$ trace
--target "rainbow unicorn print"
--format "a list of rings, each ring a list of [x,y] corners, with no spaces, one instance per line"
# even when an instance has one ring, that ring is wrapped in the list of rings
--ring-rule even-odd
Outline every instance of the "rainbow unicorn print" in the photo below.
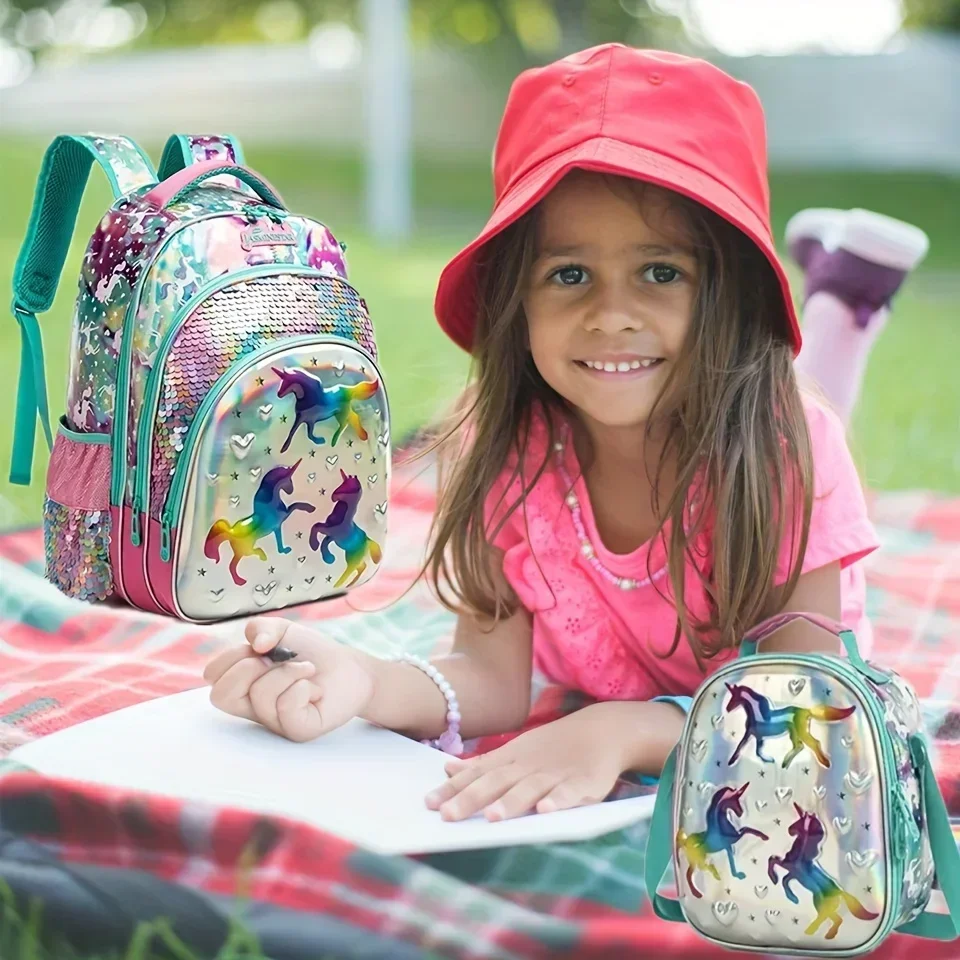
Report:
[[[278,551],[282,554],[289,553],[292,548],[284,545],[282,537],[282,525],[293,512],[300,510],[310,513],[314,512],[316,506],[300,501],[286,506],[281,499],[281,494],[293,494],[293,475],[302,461],[298,460],[292,467],[281,466],[273,468],[264,475],[254,496],[253,511],[251,515],[231,524],[225,519],[216,520],[207,535],[204,546],[204,555],[219,564],[221,547],[225,541],[229,541],[234,555],[229,568],[234,582],[242,587],[246,582],[238,572],[239,561],[248,556],[256,556],[264,562],[268,558],[263,549],[256,546],[257,541],[271,534],[275,534]]]
[[[817,705],[807,708],[792,706],[773,708],[769,699],[747,686],[726,683],[731,696],[726,707],[726,713],[742,707],[746,715],[746,729],[742,739],[728,761],[728,765],[734,765],[751,737],[755,739],[757,757],[768,764],[776,761],[764,755],[763,746],[765,738],[776,738],[786,734],[790,736],[792,748],[784,758],[782,767],[787,768],[805,746],[809,747],[823,767],[830,768],[830,760],[810,729],[811,721],[834,722],[847,718],[854,712],[855,707],[842,708],[829,705]]]
[[[734,858],[734,846],[746,835],[754,835],[765,841],[769,839],[767,835],[751,827],[738,827],[730,820],[731,816],[742,817],[744,812],[741,800],[750,783],[744,783],[738,790],[725,786],[717,790],[712,797],[706,816],[706,827],[704,831],[688,835],[684,830],[680,829],[676,837],[677,851],[685,854],[688,865],[686,873],[687,883],[692,894],[699,899],[703,896],[695,885],[693,876],[695,870],[706,871],[719,881],[720,875],[715,865],[707,860],[708,856],[725,850],[729,861],[731,874],[737,879],[745,879],[745,874],[737,870]]]
[[[768,863],[768,874],[774,885],[779,882],[777,867],[783,869],[782,885],[786,896],[793,904],[799,904],[799,899],[789,885],[794,879],[811,892],[817,916],[805,930],[806,935],[814,935],[823,923],[830,921],[832,925],[825,936],[828,941],[835,938],[843,921],[839,913],[840,906],[844,903],[853,916],[864,921],[876,920],[879,915],[866,909],[857,898],[843,890],[816,862],[825,834],[823,824],[815,814],[805,812],[798,804],[793,803],[799,817],[787,830],[795,839],[793,845],[784,857],[770,856]]]
[[[366,557],[368,553],[374,564],[379,564],[381,560],[381,548],[353,521],[362,495],[360,482],[357,476],[349,476],[341,469],[342,482],[333,493],[334,508],[326,519],[313,524],[310,536],[310,546],[315,551],[319,549],[323,560],[328,564],[334,563],[335,559],[330,547],[332,542],[343,550],[347,567],[335,585],[337,589],[345,584],[350,587],[361,577],[366,568]]]
[[[278,394],[279,399],[292,394],[295,398],[295,420],[281,448],[281,453],[286,452],[299,426],[305,423],[309,439],[319,445],[325,443],[325,439],[314,434],[317,424],[335,417],[338,425],[330,444],[335,447],[346,426],[351,426],[361,441],[367,441],[368,435],[353,404],[373,397],[379,388],[378,380],[362,381],[354,385],[341,384],[327,389],[319,378],[301,368],[271,369],[282,379]]]

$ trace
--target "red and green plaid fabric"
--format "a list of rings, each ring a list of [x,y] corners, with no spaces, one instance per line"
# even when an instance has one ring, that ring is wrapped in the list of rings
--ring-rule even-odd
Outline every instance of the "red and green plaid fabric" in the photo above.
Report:
[[[0,761],[0,826],[29,835],[62,862],[143,870],[195,890],[337,919],[342,934],[336,956],[440,956],[456,958],[619,957],[626,955],[701,958],[730,955],[701,941],[689,928],[655,919],[641,883],[647,823],[593,841],[408,858],[379,856],[296,822],[42,778]],[[0,758],[20,743],[130,704],[200,685],[202,667],[220,645],[237,640],[243,623],[197,627],[119,607],[85,605],[63,597],[42,578],[43,553],[40,531],[28,530],[0,536]],[[913,493],[877,497],[871,507],[884,546],[869,562],[869,607],[876,631],[874,658],[908,677],[922,699],[936,767],[949,809],[960,818],[960,501]],[[336,638],[382,653],[404,648],[426,655],[448,641],[453,621],[421,584],[406,594],[422,550],[434,500],[429,476],[394,480],[390,541],[383,571],[368,586],[346,599],[294,609],[287,615],[318,624]],[[873,956],[891,960],[923,948],[926,960],[956,956],[956,944],[924,944],[895,935]],[[532,723],[556,716],[578,701],[561,690],[540,690]],[[368,953],[374,936],[380,953]]]

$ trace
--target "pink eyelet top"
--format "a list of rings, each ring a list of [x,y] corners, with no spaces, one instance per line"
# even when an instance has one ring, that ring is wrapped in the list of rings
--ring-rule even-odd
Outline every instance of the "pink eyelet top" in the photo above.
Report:
[[[503,551],[503,574],[533,618],[534,667],[550,681],[599,699],[643,700],[665,695],[692,695],[704,678],[685,639],[669,657],[676,621],[664,543],[658,536],[629,554],[615,554],[605,547],[597,530],[586,485],[569,442],[561,453],[549,451],[549,465],[525,500],[494,536],[493,543]],[[880,546],[868,515],[864,494],[838,417],[814,400],[804,398],[814,455],[815,495],[809,540],[801,568],[804,573],[839,560],[842,571],[842,620],[856,632],[862,652],[869,653],[872,635],[865,614],[865,579],[861,559]],[[487,498],[488,528],[494,529],[506,506],[514,502],[521,488],[518,478],[500,501],[514,471],[509,465]],[[546,454],[547,432],[542,421],[534,424],[524,467],[532,477]],[[686,605],[695,617],[706,614],[706,599],[693,569],[686,575]],[[791,543],[784,544],[777,582],[786,581],[791,561]],[[707,661],[707,671],[718,668],[732,653]],[[566,501],[571,476],[575,498],[574,511]],[[627,590],[615,582],[616,577],[629,582]],[[582,532],[586,533],[590,547],[583,549]]]

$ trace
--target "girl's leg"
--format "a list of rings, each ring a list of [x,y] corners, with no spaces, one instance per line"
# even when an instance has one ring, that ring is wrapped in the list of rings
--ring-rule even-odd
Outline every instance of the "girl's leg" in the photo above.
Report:
[[[859,394],[870,351],[888,320],[891,300],[910,271],[923,259],[929,246],[926,234],[916,226],[873,212],[859,209],[845,210],[812,208],[797,213],[787,225],[786,238],[789,252],[804,271],[803,347],[796,361],[797,370],[817,384],[844,423],[848,423]]]

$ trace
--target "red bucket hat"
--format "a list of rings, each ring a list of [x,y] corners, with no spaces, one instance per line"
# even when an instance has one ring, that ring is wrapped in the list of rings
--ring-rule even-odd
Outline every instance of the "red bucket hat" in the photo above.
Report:
[[[483,245],[539,202],[565,174],[575,168],[618,174],[650,182],[690,197],[724,217],[754,241],[770,261],[782,287],[794,353],[800,352],[801,335],[787,276],[775,250],[770,224],[765,125],[761,103],[752,88],[705,61],[667,52],[634,49],[620,44],[606,44],[582,51],[548,65],[523,72],[512,84],[495,146],[493,164],[495,203],[490,219],[478,237],[449,262],[441,274],[435,300],[435,314],[443,330],[463,349],[471,351],[477,310],[477,265]]]

